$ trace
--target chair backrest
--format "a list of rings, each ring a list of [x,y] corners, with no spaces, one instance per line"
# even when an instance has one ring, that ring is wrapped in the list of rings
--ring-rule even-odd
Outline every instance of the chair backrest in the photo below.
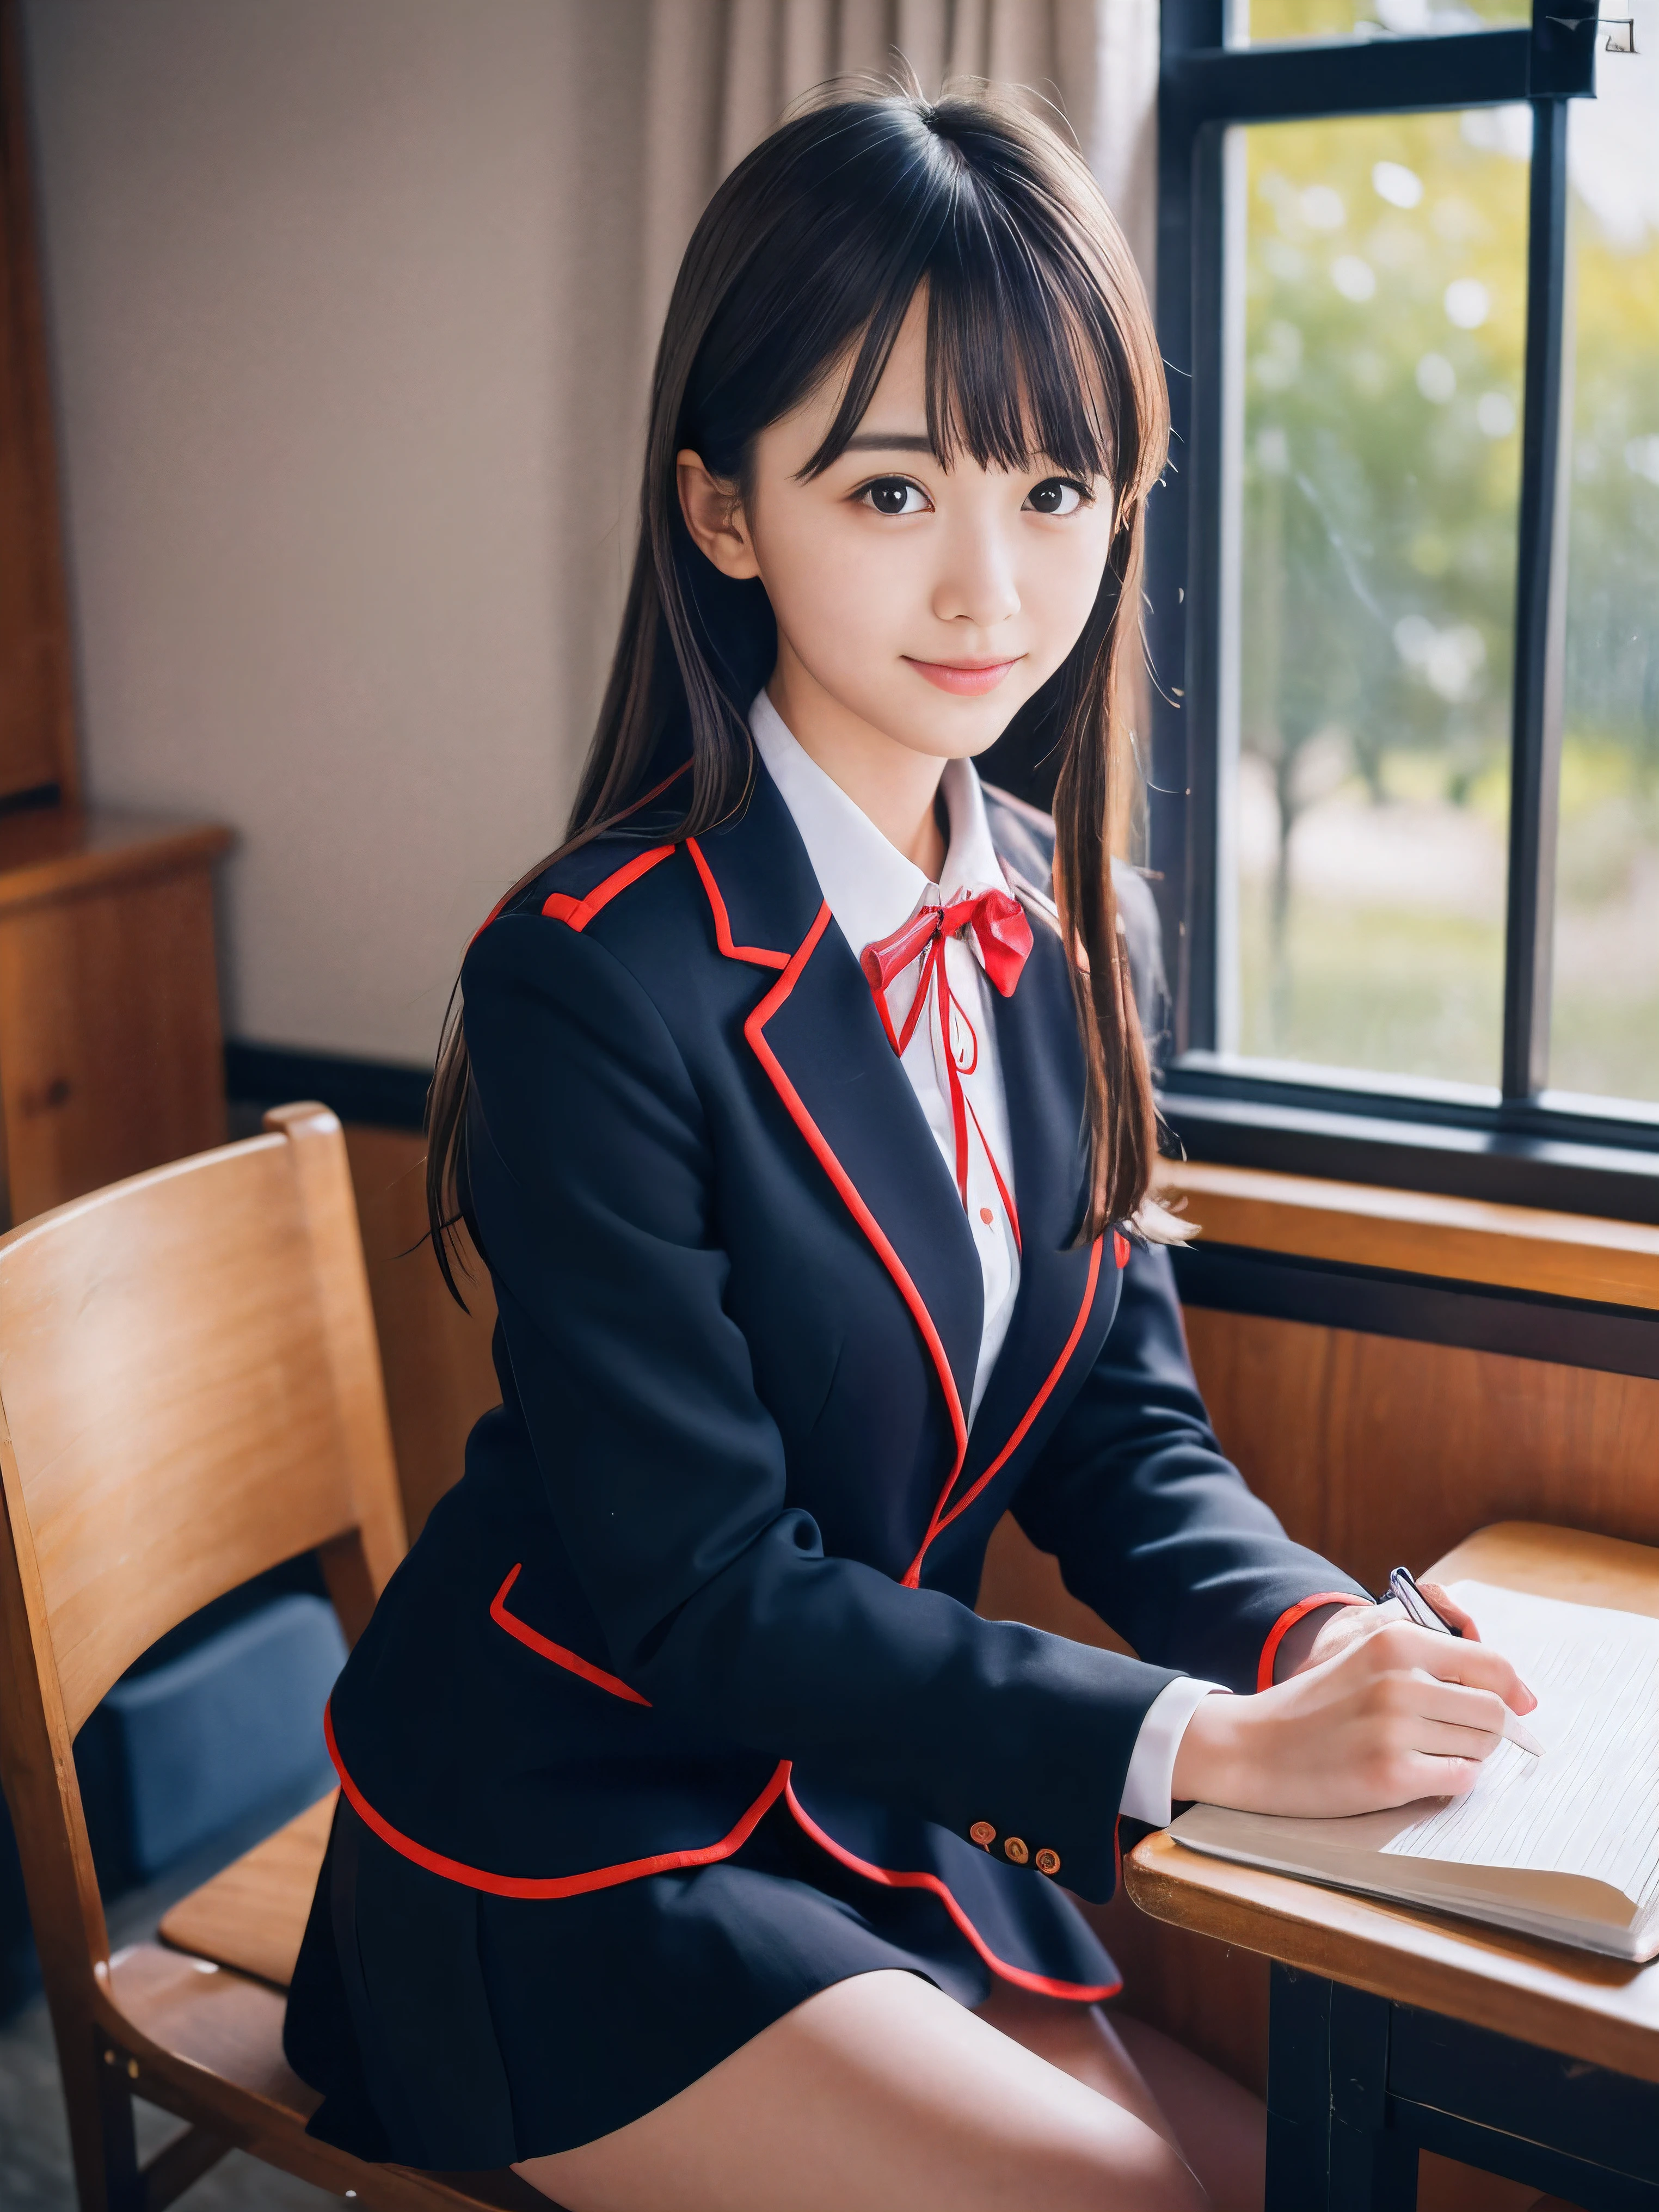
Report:
[[[0,1540],[0,1769],[14,1815],[37,1927],[79,1922],[76,1961],[88,1971],[106,1948],[72,1764],[72,1738],[127,1666],[169,1628],[263,1570],[309,1549],[319,1552],[348,1637],[356,1636],[404,1549],[403,1522],[373,1317],[343,1131],[325,1108],[297,1104],[267,1115],[264,1134],[126,1180],[35,1218],[0,1239],[0,1475],[6,1527]]]

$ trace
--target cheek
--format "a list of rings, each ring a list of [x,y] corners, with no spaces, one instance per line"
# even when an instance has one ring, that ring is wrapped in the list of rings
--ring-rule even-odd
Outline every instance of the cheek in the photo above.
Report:
[[[861,643],[890,637],[901,622],[915,595],[914,565],[896,544],[884,544],[872,531],[821,526],[811,530],[776,532],[760,548],[762,574],[779,623],[799,650],[843,659]]]
[[[1035,629],[1040,632],[1057,665],[1080,635],[1097,599],[1109,550],[1109,533],[1103,529],[1091,529],[1063,539],[1058,531],[1035,549],[1035,557],[1028,562],[1022,598]]]

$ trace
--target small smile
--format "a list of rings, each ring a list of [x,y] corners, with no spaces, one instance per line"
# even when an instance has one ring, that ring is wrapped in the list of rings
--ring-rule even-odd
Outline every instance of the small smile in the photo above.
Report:
[[[949,692],[963,695],[982,695],[995,688],[1022,656],[979,662],[937,662],[904,656],[910,665],[936,687]]]

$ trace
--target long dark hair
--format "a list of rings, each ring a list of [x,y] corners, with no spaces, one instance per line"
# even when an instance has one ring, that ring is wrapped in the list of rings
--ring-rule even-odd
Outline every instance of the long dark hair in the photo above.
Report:
[[[1085,162],[1044,125],[994,93],[926,101],[896,93],[831,97],[782,125],[726,179],[697,224],[679,270],[655,364],[635,559],[610,679],[561,853],[599,835],[689,756],[690,788],[677,836],[696,836],[741,807],[755,769],[747,709],[776,659],[776,629],[762,583],[724,578],[693,544],[678,505],[675,455],[690,447],[714,476],[744,483],[756,436],[850,362],[842,405],[807,473],[835,461],[865,415],[913,297],[927,286],[927,428],[942,462],[965,451],[981,465],[1023,470],[1037,458],[1109,484],[1115,522],[1103,583],[1083,634],[1061,668],[1014,719],[1004,742],[1025,759],[1057,759],[1055,901],[1068,946],[1086,1069],[1091,1174],[1083,1235],[1133,1215],[1145,1198],[1157,1151],[1151,1079],[1116,925],[1109,848],[1125,694],[1139,641],[1144,499],[1164,466],[1168,398],[1148,307],[1131,254]],[[449,1242],[465,1204],[463,1160],[470,1073],[459,998],[453,1000],[428,1097],[427,1192],[434,1249],[453,1291]]]

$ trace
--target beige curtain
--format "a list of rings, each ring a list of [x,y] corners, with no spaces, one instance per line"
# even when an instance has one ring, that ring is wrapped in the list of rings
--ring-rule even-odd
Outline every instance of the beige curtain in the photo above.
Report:
[[[930,95],[953,76],[989,78],[1059,111],[1091,163],[1150,279],[1153,231],[1158,0],[653,0],[647,90],[641,321],[647,351],[654,346],[683,248],[698,215],[720,179],[774,126],[793,100],[829,77],[851,74],[886,80],[902,55]]]

